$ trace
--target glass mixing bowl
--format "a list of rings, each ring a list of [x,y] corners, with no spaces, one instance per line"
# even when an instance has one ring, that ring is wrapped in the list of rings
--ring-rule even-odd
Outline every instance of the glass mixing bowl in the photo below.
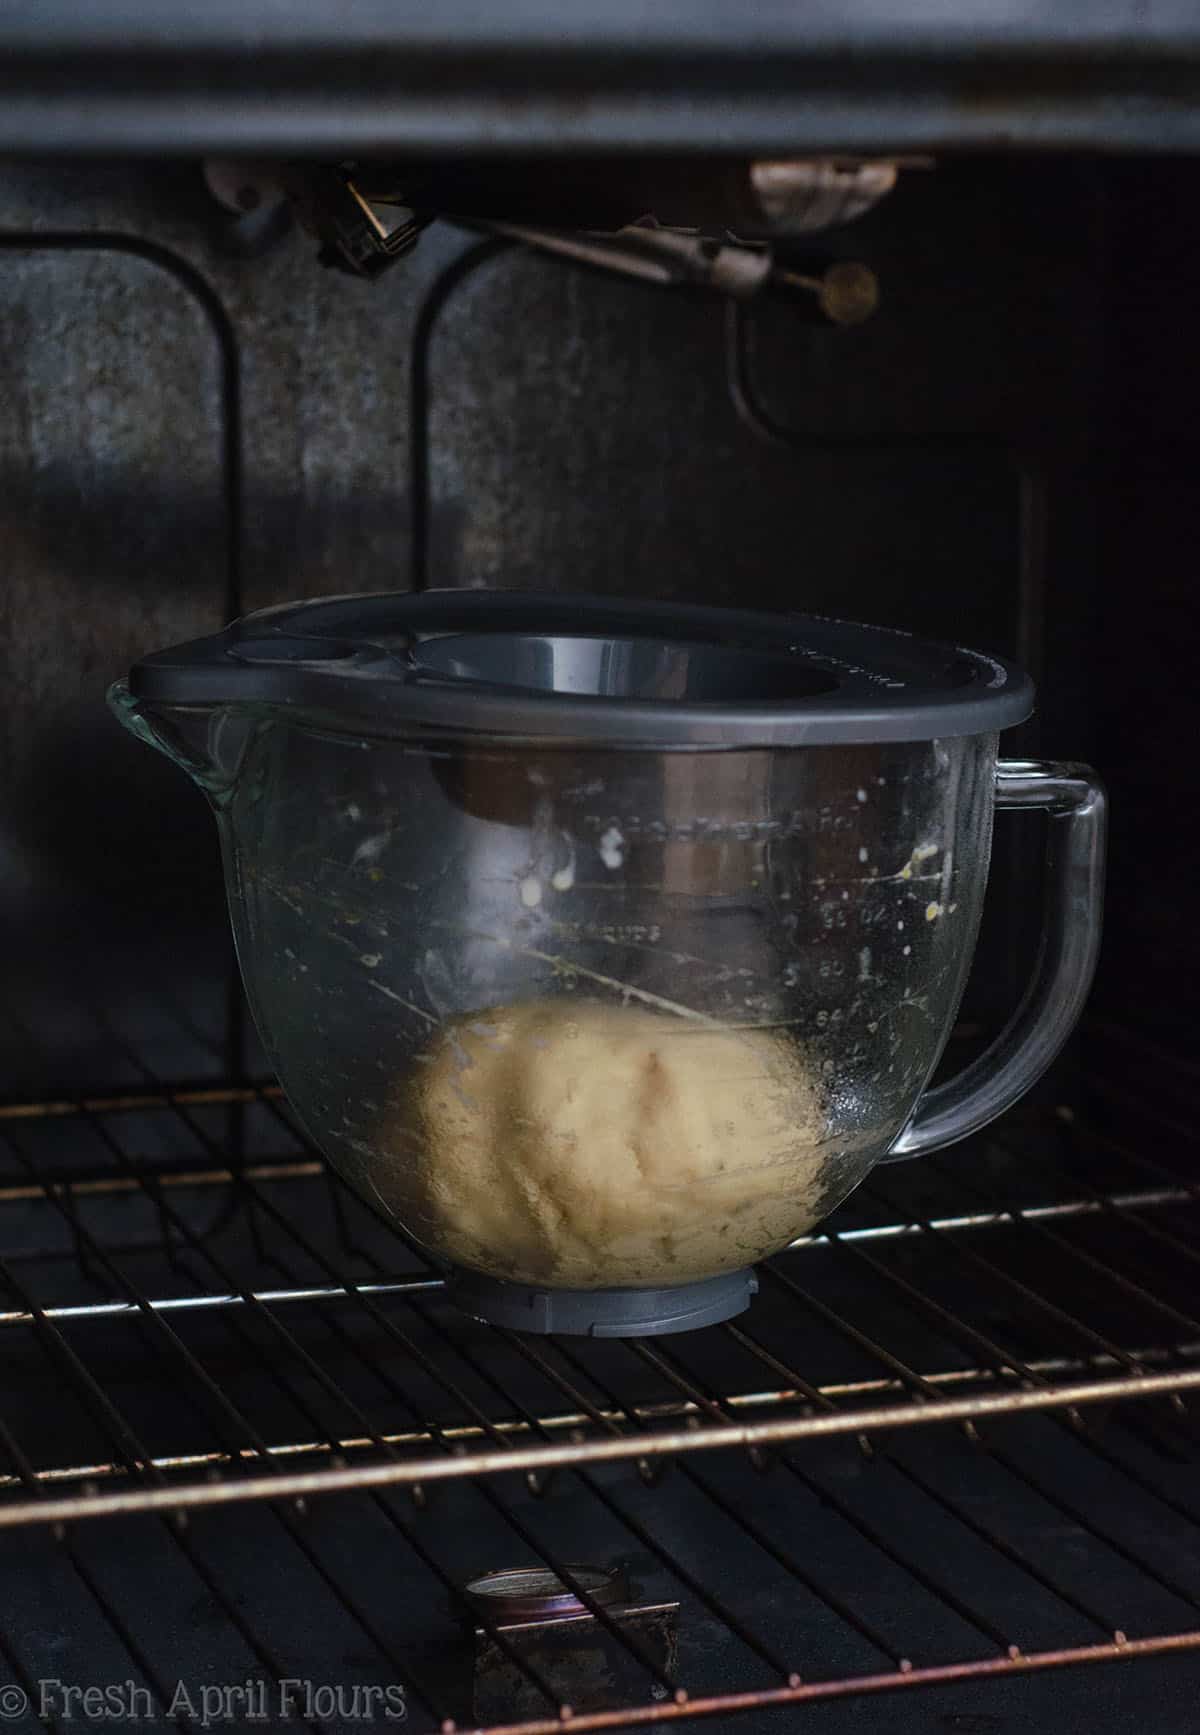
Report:
[[[1099,930],[1103,795],[1083,769],[996,761],[997,730],[1029,713],[1029,683],[1005,664],[875,630],[796,618],[473,592],[345,599],[250,617],[217,638],[148,659],[112,695],[121,720],[184,765],[210,796],[220,824],[234,932],[253,1015],[289,1099],[313,1140],[368,1199],[453,1272],[454,1294],[476,1315],[527,1329],[641,1333],[707,1323],[747,1305],[753,1264],[808,1231],[879,1162],[952,1142],[999,1114],[1049,1062],[1075,1020],[1092,976]],[[1051,812],[1047,941],[1026,1001],[996,1045],[956,1080],[926,1092],[956,1014],[977,939],[996,805],[1044,806]]]

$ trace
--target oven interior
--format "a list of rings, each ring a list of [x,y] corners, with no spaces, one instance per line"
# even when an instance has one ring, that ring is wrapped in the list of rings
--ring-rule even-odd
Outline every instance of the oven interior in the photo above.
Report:
[[[880,305],[858,325],[812,319],[797,305],[658,288],[441,221],[378,283],[320,268],[313,239],[286,219],[249,225],[215,200],[197,164],[9,164],[0,175],[0,661],[0,936],[7,988],[0,1014],[0,1576],[0,1672],[18,1728],[66,1726],[59,1683],[135,1683],[167,1726],[204,1727],[199,1687],[264,1682],[280,1728],[360,1728],[366,1687],[398,1687],[411,1729],[621,1727],[664,1721],[714,1729],[1068,1730],[1193,1731],[1200,1660],[1199,1179],[1189,716],[1195,681],[1200,258],[1191,160],[983,155],[916,167],[860,220],[795,244],[795,268],[850,260],[875,274]],[[1087,1017],[1068,1054],[1020,1109],[962,1148],[875,1173],[818,1235],[770,1263],[754,1311],[730,1325],[655,1342],[530,1339],[470,1323],[443,1304],[438,1277],[334,1178],[296,1132],[256,1045],[233,968],[212,821],[196,791],[121,734],[102,695],[137,656],[274,601],[422,584],[552,588],[847,615],[1012,655],[1038,680],[1039,713],[1004,749],[1091,761],[1109,782],[1113,828],[1104,958]],[[984,933],[951,1059],[979,1045],[1011,1011],[1038,939],[1040,822],[1000,817]],[[462,1586],[490,1570],[622,1565],[643,1607],[674,1605],[668,1641],[595,1605],[556,1652],[543,1633],[478,1625]],[[253,1699],[224,1699],[213,1718],[252,1729]],[[565,1711],[600,1670],[600,1709]]]

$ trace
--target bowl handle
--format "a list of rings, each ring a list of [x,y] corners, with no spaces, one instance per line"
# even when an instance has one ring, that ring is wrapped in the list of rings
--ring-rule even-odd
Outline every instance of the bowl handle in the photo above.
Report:
[[[912,1119],[881,1161],[906,1159],[952,1144],[979,1130],[1007,1110],[1042,1074],[1058,1054],[1077,1021],[1091,987],[1100,945],[1108,803],[1102,783],[1089,766],[1012,760],[996,765],[996,807],[1048,810],[1047,895],[1042,940],[1032,979],[1018,1008],[995,1042],[962,1072],[922,1096]]]

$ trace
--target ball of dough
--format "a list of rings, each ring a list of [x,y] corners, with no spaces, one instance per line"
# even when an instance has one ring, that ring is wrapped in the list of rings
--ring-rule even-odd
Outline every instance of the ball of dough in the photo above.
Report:
[[[381,1195],[426,1246],[456,1263],[511,1280],[562,1287],[655,1286],[691,1281],[738,1269],[782,1247],[818,1219],[826,1128],[818,1089],[800,1051],[776,1032],[705,1025],[642,1008],[562,999],[499,1006],[452,1022],[418,1062],[375,1142],[390,1160],[374,1174]]]

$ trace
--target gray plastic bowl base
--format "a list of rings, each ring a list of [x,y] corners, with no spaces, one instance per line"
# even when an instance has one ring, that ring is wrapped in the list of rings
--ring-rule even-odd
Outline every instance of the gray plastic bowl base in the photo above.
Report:
[[[449,1275],[447,1294],[457,1307],[480,1321],[529,1333],[618,1337],[655,1335],[687,1331],[718,1323],[746,1311],[759,1285],[752,1270],[748,1269],[693,1283],[654,1289],[617,1288],[596,1290],[547,1289],[512,1283],[459,1269]]]

